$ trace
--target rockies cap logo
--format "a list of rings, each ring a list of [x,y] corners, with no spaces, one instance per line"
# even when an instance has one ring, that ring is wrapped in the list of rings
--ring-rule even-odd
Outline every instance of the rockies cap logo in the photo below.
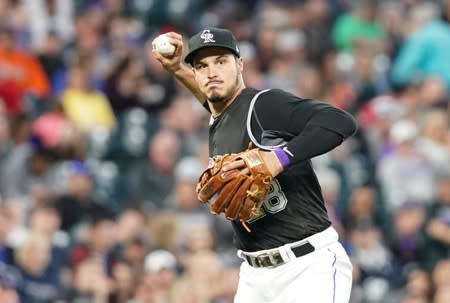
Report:
[[[207,30],[203,30],[202,35],[201,33],[200,38],[204,40],[204,44],[205,43],[215,42],[214,37],[214,36],[210,31],[208,28]]]

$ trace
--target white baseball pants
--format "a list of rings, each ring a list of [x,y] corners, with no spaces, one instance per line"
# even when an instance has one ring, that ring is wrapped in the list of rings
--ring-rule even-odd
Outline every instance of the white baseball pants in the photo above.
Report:
[[[274,268],[256,268],[251,266],[245,261],[241,264],[238,289],[233,302],[238,303],[349,303],[352,281],[352,266],[348,256],[342,246],[338,241],[338,234],[332,226],[324,231],[298,242],[279,247],[281,255],[289,260],[284,264]],[[297,258],[290,250],[290,246],[301,244],[308,240],[316,249],[309,254]],[[251,254],[259,254],[266,251],[260,251]]]

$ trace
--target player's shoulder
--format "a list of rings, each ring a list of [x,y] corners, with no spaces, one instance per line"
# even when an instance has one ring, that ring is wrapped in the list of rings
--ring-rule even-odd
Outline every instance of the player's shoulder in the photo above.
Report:
[[[258,97],[259,108],[260,107],[282,106],[282,104],[286,104],[290,106],[288,107],[295,106],[299,106],[306,107],[311,106],[315,107],[323,105],[327,105],[327,103],[322,101],[300,96],[288,91],[281,89],[277,88],[273,88],[266,91]]]
[[[303,98],[285,90],[277,88],[273,88],[268,90],[263,94],[261,99],[272,100],[284,100],[288,102],[296,102],[308,100],[309,99]]]

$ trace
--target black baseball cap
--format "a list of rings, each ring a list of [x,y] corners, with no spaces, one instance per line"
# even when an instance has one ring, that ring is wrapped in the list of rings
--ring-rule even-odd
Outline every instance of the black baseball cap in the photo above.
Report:
[[[191,37],[188,43],[189,47],[189,52],[184,59],[186,63],[188,63],[192,65],[196,52],[201,49],[207,47],[219,47],[227,49],[234,53],[238,57],[240,57],[240,52],[235,38],[231,31],[226,29],[216,28],[209,28],[201,31]]]

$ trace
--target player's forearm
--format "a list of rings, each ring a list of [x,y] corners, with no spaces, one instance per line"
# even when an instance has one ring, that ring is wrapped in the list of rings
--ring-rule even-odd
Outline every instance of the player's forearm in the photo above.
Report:
[[[182,65],[178,70],[172,73],[179,82],[191,92],[198,101],[202,104],[206,103],[206,97],[200,90],[194,78],[194,76],[192,70],[187,67],[188,66]]]
[[[164,34],[166,40],[169,39],[171,45],[175,46],[175,50],[173,54],[164,56],[160,52],[158,45],[158,40],[161,36],[156,37],[152,42],[152,54],[155,59],[159,61],[164,69],[172,75],[184,86],[198,99],[201,104],[205,104],[206,100],[206,96],[201,92],[197,85],[195,80],[193,71],[189,67],[182,63],[183,49],[184,47],[182,37],[180,34],[174,32],[170,32]]]
[[[330,151],[342,143],[347,138],[355,133],[357,128],[356,121],[349,114],[339,110],[331,109],[333,110],[324,110],[313,115],[300,133],[287,144],[286,149],[283,150],[288,158],[290,163],[295,163],[307,160]]]
[[[307,160],[330,151],[342,143],[344,139],[342,136],[332,131],[316,126],[312,126],[289,142],[284,150],[289,158],[289,163],[295,163]]]

